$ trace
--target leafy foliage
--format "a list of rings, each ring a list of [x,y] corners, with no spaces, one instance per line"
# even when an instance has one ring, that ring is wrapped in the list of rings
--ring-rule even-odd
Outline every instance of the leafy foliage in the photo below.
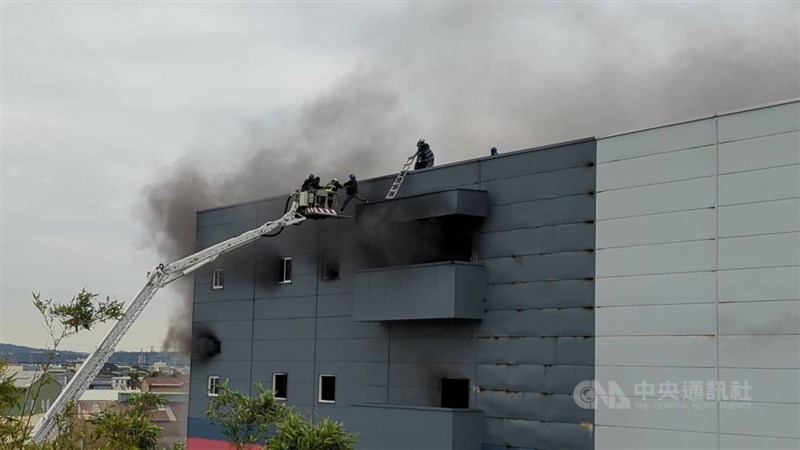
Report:
[[[109,320],[120,320],[124,315],[123,303],[106,297],[106,301],[96,301],[98,295],[83,289],[67,303],[57,303],[50,299],[43,299],[39,293],[33,293],[34,305],[44,317],[49,329],[58,321],[64,328],[62,337],[73,335],[82,329],[89,330],[98,323],[103,323]]]
[[[209,409],[206,413],[212,422],[220,426],[221,432],[240,450],[247,444],[255,444],[268,443],[267,447],[272,450],[355,450],[356,438],[355,434],[347,432],[342,424],[326,418],[316,423],[281,403],[276,401],[271,390],[265,389],[261,384],[257,384],[258,395],[251,397],[230,388],[227,380],[218,388],[219,395],[211,400]]]
[[[277,425],[278,432],[269,442],[269,450],[355,450],[356,438],[354,434],[347,432],[342,424],[326,418],[316,423],[313,422],[296,411],[290,411]]]
[[[124,411],[108,408],[93,416],[91,422],[96,426],[93,435],[95,442],[104,442],[99,448],[106,450],[152,450],[156,448],[157,442],[162,435],[162,429],[151,421],[150,413],[154,410],[163,405],[165,401],[162,395],[147,393],[132,395],[129,401],[130,407],[129,411]]]
[[[267,390],[262,384],[257,384],[258,395],[252,397],[229,388],[228,379],[218,387],[218,396],[213,398],[206,413],[212,422],[219,425],[223,434],[239,449],[244,448],[245,444],[262,442],[267,440],[271,433],[273,424],[283,412],[282,405],[277,403],[271,390]]]

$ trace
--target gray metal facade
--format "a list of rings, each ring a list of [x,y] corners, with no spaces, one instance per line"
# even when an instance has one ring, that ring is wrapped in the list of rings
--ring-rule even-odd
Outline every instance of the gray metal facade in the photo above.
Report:
[[[467,161],[408,174],[397,201],[420,194],[461,189],[485,191],[486,218],[469,217],[476,228],[471,250],[471,265],[482,266],[482,317],[403,320],[391,311],[364,321],[353,320],[357,274],[376,268],[362,258],[364,231],[354,219],[309,221],[220,258],[195,274],[193,326],[209,328],[221,342],[221,353],[208,360],[192,360],[189,437],[220,438],[219,433],[205,420],[207,379],[211,374],[230,380],[231,387],[253,393],[256,381],[270,387],[273,373],[288,373],[288,403],[305,413],[332,417],[356,432],[377,427],[365,403],[433,408],[457,422],[465,411],[435,409],[439,406],[441,378],[466,378],[470,380],[469,420],[478,409],[483,427],[477,438],[484,450],[507,448],[530,449],[593,448],[594,411],[578,407],[571,396],[576,383],[594,378],[595,169],[596,141],[585,140]],[[197,213],[197,247],[203,248],[283,215],[285,196]],[[402,408],[386,417],[417,417],[413,430],[414,436],[440,436],[438,420],[425,420],[426,414],[408,414],[415,409]],[[370,200],[382,200],[394,176],[360,181],[360,192]],[[318,403],[318,374],[336,374],[336,404]],[[293,273],[291,284],[276,284],[279,259],[292,257]],[[387,448],[394,448],[410,430],[390,427],[384,436]],[[339,279],[323,280],[321,268],[330,257],[339,262]],[[213,269],[224,269],[224,289],[213,290],[211,283]],[[360,448],[382,448],[372,434]],[[358,207],[360,214],[369,215],[368,205]],[[374,205],[387,208],[392,201]],[[392,309],[402,304],[393,300]]]

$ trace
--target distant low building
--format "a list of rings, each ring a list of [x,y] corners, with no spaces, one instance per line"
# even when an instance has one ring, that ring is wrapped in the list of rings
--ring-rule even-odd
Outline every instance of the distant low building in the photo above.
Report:
[[[32,411],[37,414],[46,412],[62,391],[63,385],[56,380],[52,375],[46,374],[42,371],[33,371],[23,370],[18,366],[11,366],[9,371],[14,377],[14,385],[20,392],[21,404],[8,410],[7,414],[15,416]]]
[[[188,382],[181,378],[171,377],[146,377],[142,382],[142,386],[141,388],[143,392],[164,393],[175,393],[188,392]]]

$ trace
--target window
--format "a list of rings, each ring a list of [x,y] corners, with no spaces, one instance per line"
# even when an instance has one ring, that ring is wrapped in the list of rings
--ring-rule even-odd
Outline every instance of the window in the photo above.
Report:
[[[319,377],[319,396],[318,401],[321,403],[335,403],[335,389],[336,375],[322,375],[322,373]]]
[[[469,408],[469,397],[470,379],[441,378],[441,408]]]
[[[278,283],[281,284],[291,283],[292,279],[292,257],[283,258],[279,261],[278,274]]]
[[[334,280],[339,279],[339,262],[335,256],[328,254],[323,255],[322,280]]]
[[[288,397],[288,374],[284,373],[273,373],[272,383],[272,387],[275,398],[281,400],[286,400]]]
[[[223,289],[224,285],[224,273],[222,269],[214,269],[212,275],[212,289]]]
[[[210,397],[215,397],[219,395],[219,389],[218,391],[220,376],[208,376],[208,386],[207,395]]]

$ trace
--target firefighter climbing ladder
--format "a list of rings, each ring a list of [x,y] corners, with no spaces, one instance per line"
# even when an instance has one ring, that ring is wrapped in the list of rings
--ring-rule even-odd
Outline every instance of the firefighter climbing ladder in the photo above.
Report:
[[[403,166],[400,172],[395,179],[388,192],[385,199],[394,199],[396,196],[400,188],[416,157],[416,154],[409,157]]]

